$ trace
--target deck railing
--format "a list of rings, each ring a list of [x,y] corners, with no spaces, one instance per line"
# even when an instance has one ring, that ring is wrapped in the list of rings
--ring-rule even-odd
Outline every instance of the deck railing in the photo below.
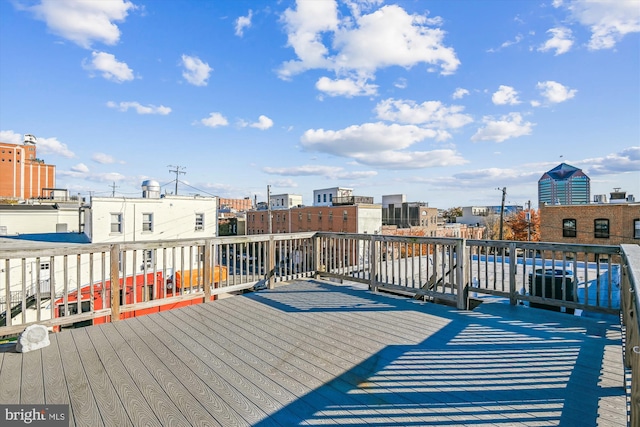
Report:
[[[625,336],[625,364],[631,377],[630,425],[640,425],[640,367],[640,245],[612,246],[477,240],[339,233],[303,233],[224,237],[201,240],[182,240],[136,243],[98,244],[12,249],[0,249],[0,303],[4,303],[0,315],[0,336],[16,335],[35,322],[59,331],[61,327],[108,322],[211,300],[223,294],[274,286],[276,282],[317,275],[331,278],[367,283],[370,289],[391,292],[449,304],[465,310],[474,299],[499,298],[510,304],[522,304],[570,313],[588,315],[592,313],[621,314]]]
[[[212,300],[223,294],[239,292],[259,286],[272,286],[276,282],[299,277],[308,277],[314,274],[314,233],[299,233],[221,238],[109,244],[95,244],[0,250],[0,299],[5,304],[0,316],[0,337],[20,333],[28,325],[38,323],[57,331],[62,327],[102,323]]]

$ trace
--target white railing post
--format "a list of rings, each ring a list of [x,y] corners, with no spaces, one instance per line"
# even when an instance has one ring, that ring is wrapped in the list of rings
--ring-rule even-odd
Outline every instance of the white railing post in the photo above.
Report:
[[[456,288],[457,296],[457,309],[462,310],[466,310],[468,307],[468,287],[465,278],[467,277],[466,270],[466,258],[465,254],[466,246],[466,239],[460,239],[456,244],[456,280],[457,290]]]
[[[204,302],[209,302],[211,299],[211,293],[212,283],[215,282],[215,271],[212,267],[212,240],[206,240],[204,245],[203,264],[204,289]]]
[[[111,322],[120,321],[120,295],[119,272],[119,266],[120,244],[113,244],[110,248],[110,280],[111,302]],[[66,310],[64,314],[67,314]]]
[[[268,274],[267,279],[267,285],[268,289],[275,289],[275,254],[276,248],[274,236],[270,234],[268,244],[268,261],[267,270]]]
[[[321,237],[316,233],[313,238],[313,253],[314,267],[313,265],[314,273],[314,278],[319,278],[321,270]]]
[[[375,235],[371,235],[370,245],[369,262],[369,269],[370,279],[369,290],[376,292],[378,284],[377,279],[377,267],[378,269],[376,242]]]
[[[509,293],[510,305],[517,305],[517,295],[516,276],[517,262],[516,243],[514,242],[509,244]]]

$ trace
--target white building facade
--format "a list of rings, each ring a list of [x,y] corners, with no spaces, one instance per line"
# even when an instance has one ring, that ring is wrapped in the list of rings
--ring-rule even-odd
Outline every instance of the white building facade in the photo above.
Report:
[[[167,195],[159,198],[115,198],[91,197],[91,206],[85,211],[85,232],[92,243],[131,242],[177,239],[196,239],[217,237],[217,197],[212,197]]]
[[[333,200],[337,198],[349,197],[353,196],[353,189],[347,188],[337,187],[333,187],[324,189],[314,190],[313,195],[313,206],[330,206],[333,204]]]
[[[302,195],[298,194],[290,194],[286,194],[270,195],[270,201],[271,209],[288,209],[299,206],[303,204],[303,200]]]

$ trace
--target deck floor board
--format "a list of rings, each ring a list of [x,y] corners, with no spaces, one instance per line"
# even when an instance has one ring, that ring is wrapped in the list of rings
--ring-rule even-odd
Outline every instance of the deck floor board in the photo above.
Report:
[[[0,352],[0,403],[70,403],[71,425],[244,426],[337,425],[421,426],[426,425],[514,426],[575,425],[625,426],[627,419],[623,377],[620,327],[613,316],[592,319],[486,301],[473,311],[458,311],[450,307],[381,293],[370,293],[363,284],[340,284],[319,280],[299,280],[272,289],[113,323],[66,331],[51,336],[52,345],[34,353]]]

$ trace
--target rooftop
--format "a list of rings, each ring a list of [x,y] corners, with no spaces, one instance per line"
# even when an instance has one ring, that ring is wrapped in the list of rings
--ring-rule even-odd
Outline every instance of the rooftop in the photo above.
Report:
[[[277,288],[111,323],[50,334],[51,346],[25,354],[11,352],[8,346],[0,356],[0,402],[7,404],[70,403],[70,425],[225,425],[282,426],[297,425],[474,425],[592,425],[625,426],[627,422],[619,318],[612,316],[590,319],[520,306],[486,302],[471,312],[369,290],[365,284],[342,284],[321,280],[308,279],[283,282]]]

